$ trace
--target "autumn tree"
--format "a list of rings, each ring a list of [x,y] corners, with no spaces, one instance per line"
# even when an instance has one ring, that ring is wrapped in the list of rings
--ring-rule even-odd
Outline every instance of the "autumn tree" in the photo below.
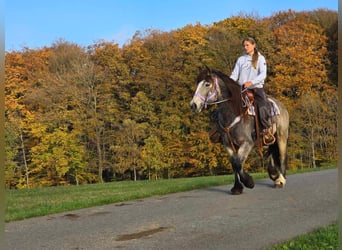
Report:
[[[85,138],[83,129],[84,119],[84,107],[82,101],[85,92],[80,87],[84,81],[84,75],[89,72],[86,70],[88,59],[83,49],[77,45],[60,40],[53,44],[48,59],[48,70],[44,79],[32,89],[27,97],[28,103],[35,109],[40,110],[40,117],[35,121],[32,137],[39,143],[31,148],[32,152],[32,174],[36,176],[36,183],[40,185],[62,185],[71,183],[75,184],[91,182],[94,178],[93,173],[87,173],[87,154],[85,149],[86,143],[81,138]],[[51,155],[58,156],[58,160],[51,161],[43,160],[47,157],[53,159]]]
[[[192,77],[191,79],[195,77],[198,71],[198,68],[203,68],[207,65],[212,64],[213,59],[208,54],[205,49],[208,43],[206,39],[206,35],[208,31],[207,27],[198,23],[195,25],[187,25],[184,27],[173,32],[172,31],[172,36],[175,38],[177,46],[179,50],[176,56],[175,64],[177,71],[181,72],[183,77],[186,76]]]
[[[115,161],[116,168],[115,170],[120,173],[123,174],[127,172],[132,172],[132,179],[136,181],[138,178],[138,171],[142,169],[141,149],[143,142],[147,137],[147,128],[146,123],[137,124],[134,120],[126,119],[121,125],[119,137],[117,141],[117,145],[112,146],[113,158]]]
[[[84,174],[84,169],[87,164],[84,159],[85,152],[85,147],[81,144],[79,144],[79,139],[76,130],[71,130],[66,126],[61,126],[54,128],[54,131],[48,131],[51,129],[46,125],[37,124],[38,133],[37,134],[40,143],[31,148],[32,162],[31,160],[30,174],[33,180],[34,186],[46,186],[65,185],[70,183],[78,185],[80,183],[86,183],[87,181],[86,177]]]
[[[6,187],[15,187],[22,176],[24,172],[26,186],[29,186],[28,175],[28,168],[27,153],[24,138],[24,133],[25,121],[23,122],[25,114],[24,113],[25,107],[22,100],[24,95],[27,90],[27,76],[25,76],[25,61],[21,53],[14,52],[12,53],[7,53],[5,59],[5,104],[6,108],[5,113],[5,137],[6,143],[5,150],[6,162],[5,169]]]
[[[294,19],[278,27],[274,31],[277,44],[277,50],[274,61],[274,75],[270,77],[270,85],[273,87],[268,89],[272,94],[284,102],[289,109],[292,122],[293,131],[296,136],[292,136],[292,140],[296,140],[296,142],[290,140],[290,145],[294,144],[291,150],[297,145],[306,145],[304,138],[308,138],[310,142],[311,162],[314,167],[315,149],[317,138],[312,137],[320,131],[314,131],[314,126],[309,133],[304,132],[306,125],[302,122],[308,119],[310,115],[318,116],[322,110],[315,109],[311,109],[311,113],[307,111],[310,105],[303,101],[298,103],[298,98],[304,99],[308,99],[314,96],[323,107],[327,107],[322,98],[322,93],[329,93],[332,95],[336,95],[335,87],[329,81],[326,67],[329,63],[327,60],[327,38],[323,33],[321,28],[316,25],[299,18],[292,18]],[[321,127],[320,132],[327,129],[323,127],[329,123],[316,119],[317,125]],[[303,139],[302,143],[299,138]]]
[[[5,151],[8,157],[12,154],[14,158],[7,158],[8,165],[5,166],[5,174],[15,173],[16,177],[16,181],[7,185],[18,187],[30,187],[29,169],[30,159],[30,147],[36,143],[30,139],[31,135],[31,126],[36,119],[39,111],[30,105],[29,96],[32,88],[40,84],[47,69],[47,59],[50,53],[46,48],[39,51],[24,49],[22,52],[14,52],[6,54],[5,65],[5,114],[6,124],[9,126],[6,130],[7,134],[6,138],[13,140],[8,142],[18,151],[15,156],[13,155],[14,151]]]
[[[256,22],[253,18],[245,18],[241,16],[235,16],[237,17],[228,18],[222,21],[216,23],[211,27],[209,29],[208,34],[206,38],[208,41],[208,50],[211,54],[214,59],[212,67],[216,68],[228,74],[233,69],[236,59],[240,56],[242,52],[241,43],[243,37],[247,36],[249,27]]]
[[[115,129],[121,121],[125,119],[124,111],[128,106],[130,95],[126,89],[125,85],[129,80],[127,67],[123,62],[122,54],[117,45],[106,42],[100,42],[91,47],[89,52],[90,57],[83,70],[80,87],[83,91],[82,101],[84,118],[85,118],[84,131],[87,136],[87,146],[92,153],[90,156],[95,165],[100,182],[102,182],[102,173],[105,168],[113,168],[107,151],[110,146],[115,144]]]
[[[158,137],[152,134],[148,138],[144,140],[144,146],[142,147],[141,156],[143,163],[144,168],[147,173],[148,179],[150,180],[155,179],[159,179],[162,175],[163,171],[166,167],[165,157],[165,150]]]
[[[278,44],[275,56],[277,60],[273,70],[277,72],[270,80],[272,85],[274,86],[271,91],[276,96],[277,96],[284,101],[284,96],[293,100],[308,92],[315,91],[322,91],[329,88],[327,74],[325,66],[327,62],[325,58],[327,53],[326,44],[326,37],[322,35],[322,31],[319,27],[312,24],[308,24],[301,20],[296,20],[274,30],[277,44]]]

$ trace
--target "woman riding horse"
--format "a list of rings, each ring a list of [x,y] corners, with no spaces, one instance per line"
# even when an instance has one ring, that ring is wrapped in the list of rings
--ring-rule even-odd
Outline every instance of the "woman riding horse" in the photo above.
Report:
[[[245,54],[239,57],[231,74],[230,78],[238,82],[242,86],[254,92],[254,99],[258,114],[261,127],[262,127],[261,134],[263,136],[263,140],[267,145],[274,143],[275,139],[272,135],[271,131],[270,114],[270,105],[268,101],[263,87],[265,79],[266,79],[267,69],[265,57],[257,50],[255,40],[250,37],[246,37],[242,42],[243,47],[244,45]]]
[[[243,165],[251,150],[257,144],[257,127],[255,121],[255,117],[246,112],[247,107],[242,105],[241,90],[241,86],[235,81],[223,73],[218,71],[208,69],[201,72],[197,78],[197,88],[190,104],[193,111],[199,113],[209,105],[217,104],[217,127],[220,134],[220,140],[225,147],[229,155],[229,159],[233,169],[235,177],[234,185],[231,190],[232,194],[241,194],[244,187],[253,188],[254,184],[253,178],[243,170]],[[269,177],[274,181],[275,187],[284,187],[286,182],[285,176],[287,161],[287,144],[289,124],[289,116],[287,111],[282,103],[271,97],[273,108],[277,107],[278,113],[274,117],[275,122],[272,129],[273,135],[276,140],[273,144],[268,146],[268,151],[266,155],[270,157],[268,168]]]

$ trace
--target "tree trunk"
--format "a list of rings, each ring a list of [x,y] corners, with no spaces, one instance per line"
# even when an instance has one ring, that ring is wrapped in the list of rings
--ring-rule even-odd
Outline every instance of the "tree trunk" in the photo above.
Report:
[[[29,177],[27,161],[25,149],[24,143],[23,134],[22,130],[20,130],[20,136],[21,144],[21,148],[23,156],[24,165],[25,169],[25,173],[26,187],[29,188]]]
[[[102,155],[101,142],[99,132],[97,132],[96,139],[96,143],[98,155],[98,177],[100,182],[103,183],[102,172],[103,174],[103,160]]]
[[[312,127],[311,130],[311,143],[312,159],[312,167],[315,168],[316,168],[315,155],[315,149],[314,136],[314,132]]]
[[[133,169],[134,175],[134,181],[137,181],[137,177],[136,168],[134,165]]]
[[[75,178],[76,186],[79,186],[78,176],[78,172],[76,169],[75,174]]]

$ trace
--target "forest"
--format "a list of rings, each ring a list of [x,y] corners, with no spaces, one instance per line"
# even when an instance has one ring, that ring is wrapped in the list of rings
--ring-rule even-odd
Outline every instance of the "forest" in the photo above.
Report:
[[[207,66],[230,75],[236,60],[243,52],[242,39],[247,36],[254,37],[257,42],[258,50],[266,57],[268,74],[265,84],[266,93],[281,100],[290,112],[290,135],[288,143],[288,169],[314,168],[327,163],[337,162],[337,54],[338,12],[325,9],[316,10],[296,12],[292,10],[283,11],[261,18],[255,15],[240,14],[209,25],[189,24],[181,28],[167,32],[153,29],[136,32],[129,42],[121,46],[114,42],[100,41],[85,47],[60,39],[48,46],[36,49],[24,48],[18,51],[5,51],[5,187],[11,189],[65,185],[74,185],[125,180],[153,180],[172,178],[228,174],[232,173],[227,153],[221,144],[210,142],[208,134],[210,129],[209,115],[214,107],[209,108],[199,115],[193,114],[189,106],[196,87],[195,79],[200,69]],[[248,172],[265,171],[263,161],[257,153],[253,152],[246,161],[245,168]]]

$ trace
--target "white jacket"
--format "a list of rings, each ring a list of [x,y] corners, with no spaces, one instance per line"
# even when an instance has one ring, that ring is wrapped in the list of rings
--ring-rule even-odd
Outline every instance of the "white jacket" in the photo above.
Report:
[[[259,53],[259,55],[256,70],[252,65],[252,57],[247,54],[242,55],[244,56],[239,57],[231,74],[230,78],[242,85],[246,82],[251,81],[252,85],[248,88],[252,89],[255,88],[262,88],[267,74],[267,68],[266,61],[264,57],[264,56]]]

